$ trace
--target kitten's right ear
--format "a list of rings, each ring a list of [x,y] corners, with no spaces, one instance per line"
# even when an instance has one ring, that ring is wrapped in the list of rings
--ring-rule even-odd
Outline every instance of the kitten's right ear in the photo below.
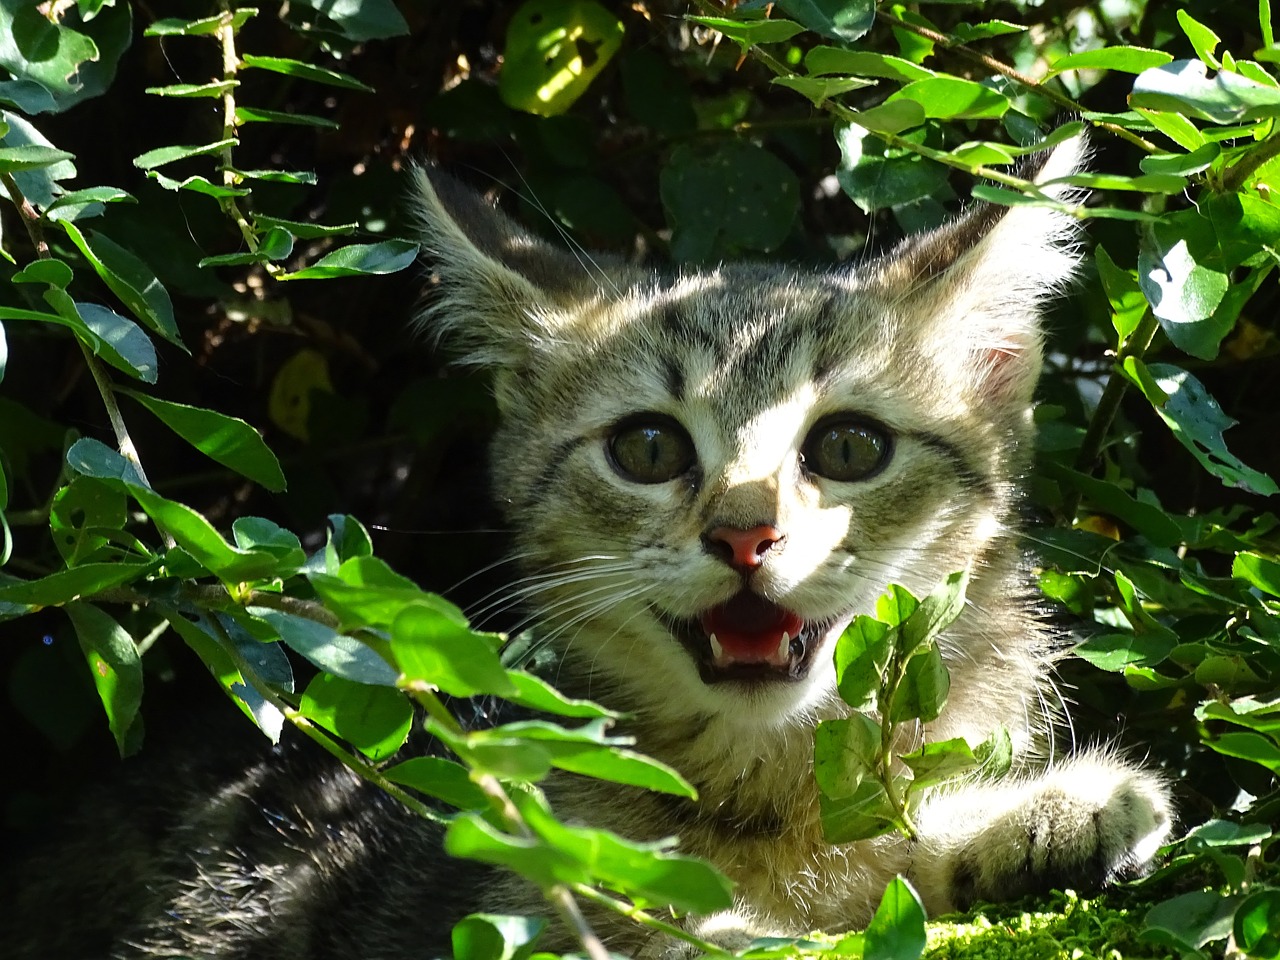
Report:
[[[570,284],[583,275],[577,260],[523,230],[476,193],[434,167],[415,166],[412,171],[415,215],[425,257],[433,270],[434,289],[429,289],[418,324],[460,349],[463,363],[516,367],[553,334],[561,304],[569,302]]]

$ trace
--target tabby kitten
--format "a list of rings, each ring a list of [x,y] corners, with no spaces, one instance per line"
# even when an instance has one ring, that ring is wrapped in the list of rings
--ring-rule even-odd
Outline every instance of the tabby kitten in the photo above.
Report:
[[[1018,484],[1031,456],[1030,403],[1040,363],[1039,304],[1068,280],[1077,260],[1069,217],[1045,208],[982,206],[868,264],[819,270],[756,264],[662,272],[611,261],[581,260],[531,237],[446,176],[416,173],[421,231],[435,275],[423,323],[492,374],[503,421],[491,448],[495,491],[515,531],[525,578],[512,588],[529,599],[559,657],[556,684],[635,715],[625,728],[641,750],[678,768],[699,789],[696,803],[562,775],[547,786],[558,813],[643,840],[678,835],[684,851],[708,858],[735,881],[737,906],[721,915],[682,920],[697,933],[733,947],[762,934],[796,934],[865,924],[890,877],[908,875],[932,914],[1057,886],[1092,886],[1144,870],[1170,830],[1170,800],[1159,778],[1102,749],[1046,763],[1057,720],[1050,671],[1062,642],[1035,616],[1017,531]],[[392,960],[447,955],[450,925],[469,911],[547,913],[536,891],[519,880],[442,856],[437,831],[321,755],[290,744],[242,764],[162,776],[138,796],[106,795],[100,832],[83,832],[6,897],[0,939],[15,957],[378,958]],[[895,581],[922,595],[956,570],[971,570],[967,607],[940,643],[951,677],[950,703],[937,722],[906,732],[904,744],[962,736],[976,743],[1002,724],[1015,742],[1015,772],[1006,780],[939,789],[917,811],[918,841],[891,836],[834,847],[822,841],[812,766],[814,725],[847,712],[836,694],[831,654],[836,636]],[[593,916],[610,949],[652,956],[679,956],[681,946],[629,925]],[[1038,176],[1050,180],[1077,168],[1079,142],[1054,152]],[[552,930],[543,948],[575,949],[567,930]]]
[[[932,914],[1057,886],[1090,887],[1144,870],[1171,830],[1169,795],[1159,778],[1103,749],[1045,763],[1058,725],[1050,671],[1064,641],[1036,617],[1016,524],[1019,488],[1032,448],[1031,401],[1041,362],[1040,304],[1068,281],[1078,260],[1071,217],[1049,208],[982,206],[868,264],[820,271],[768,264],[738,264],[668,273],[571,257],[534,239],[443,176],[419,173],[422,231],[439,280],[423,322],[493,374],[503,422],[491,449],[496,493],[517,532],[526,585],[561,656],[558,684],[636,714],[630,729],[641,750],[680,769],[700,791],[697,804],[644,794],[617,799],[617,789],[574,781],[552,788],[559,808],[636,838],[679,834],[684,850],[710,859],[735,881],[739,908],[691,924],[726,941],[863,924],[895,872],[911,878]],[[941,640],[952,689],[944,715],[909,738],[981,740],[1002,724],[1015,741],[1015,771],[1007,780],[938,790],[920,809],[918,842],[890,836],[833,848],[822,841],[811,765],[815,724],[848,711],[836,694],[831,650],[841,631],[895,581],[922,595],[961,568],[972,571],[965,610]],[[1039,181],[1076,172],[1084,145],[1077,138],[1043,160]],[[638,931],[627,931],[611,947],[641,949]]]

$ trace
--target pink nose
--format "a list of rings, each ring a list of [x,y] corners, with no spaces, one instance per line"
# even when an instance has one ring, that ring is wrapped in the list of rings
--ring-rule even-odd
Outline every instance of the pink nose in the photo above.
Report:
[[[762,525],[746,529],[723,526],[714,528],[704,535],[704,541],[710,550],[735,569],[742,571],[751,571],[761,566],[768,551],[783,539],[783,533],[771,525]]]

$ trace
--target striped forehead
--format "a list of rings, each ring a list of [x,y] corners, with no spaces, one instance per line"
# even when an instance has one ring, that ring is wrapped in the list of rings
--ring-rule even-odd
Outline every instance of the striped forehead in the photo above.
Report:
[[[769,404],[793,393],[798,383],[822,380],[828,373],[835,355],[846,352],[849,338],[842,328],[843,299],[828,285],[764,271],[747,271],[717,275],[721,282],[688,296],[670,296],[656,304],[647,322],[672,396],[679,401],[691,396],[735,406]]]

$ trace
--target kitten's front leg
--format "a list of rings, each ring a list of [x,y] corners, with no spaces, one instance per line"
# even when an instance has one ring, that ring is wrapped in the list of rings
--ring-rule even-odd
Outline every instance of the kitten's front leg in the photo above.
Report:
[[[1072,758],[1037,776],[1006,783],[970,786],[944,791],[926,801],[916,818],[921,837],[914,852],[911,874],[931,916],[967,907],[976,901],[1005,901],[1051,889],[1094,890],[1111,881],[1137,876],[1147,871],[1158,848],[1167,841],[1173,824],[1168,788],[1158,776],[1113,756],[1097,752]]]

